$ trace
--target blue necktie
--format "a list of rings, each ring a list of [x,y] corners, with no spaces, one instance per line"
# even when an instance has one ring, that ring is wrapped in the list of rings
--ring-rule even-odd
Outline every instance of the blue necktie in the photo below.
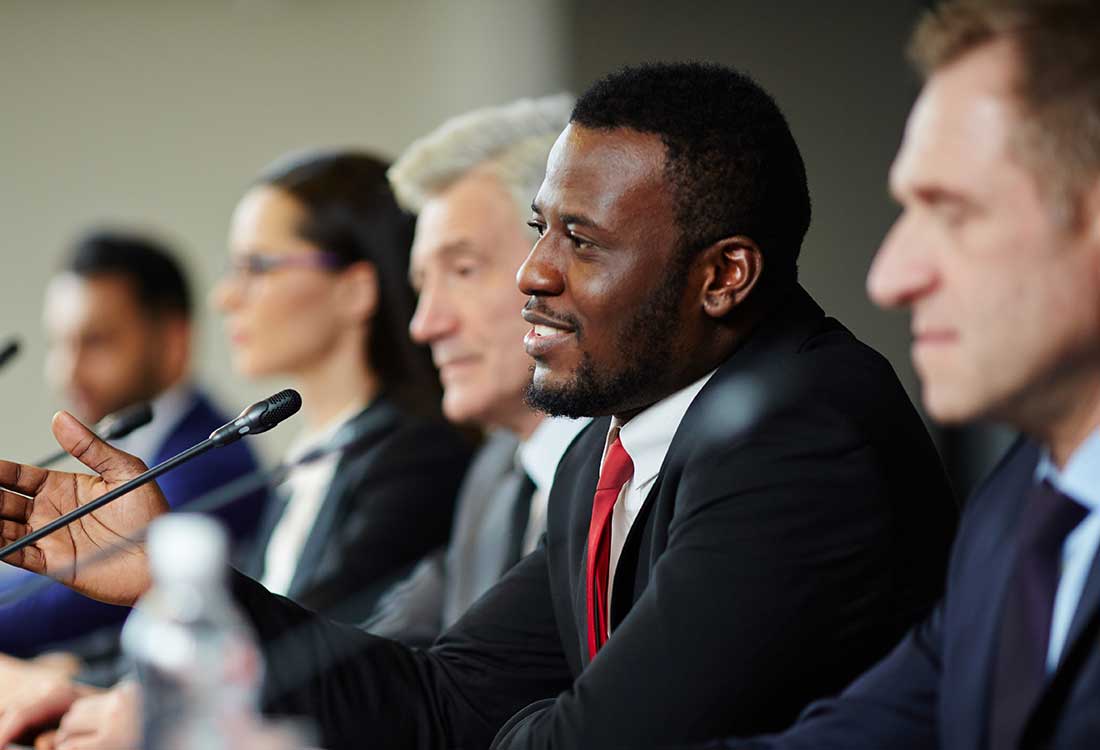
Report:
[[[990,750],[1017,750],[1028,717],[1040,696],[1047,677],[1046,666],[1053,607],[1061,570],[1062,546],[1067,536],[1088,514],[1087,509],[1045,481],[1033,489],[1018,528],[1016,563],[1006,596],[995,663],[990,716]]]

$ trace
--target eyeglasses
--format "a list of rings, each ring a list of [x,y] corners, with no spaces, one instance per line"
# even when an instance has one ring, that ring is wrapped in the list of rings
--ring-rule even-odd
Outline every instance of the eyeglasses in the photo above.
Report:
[[[230,258],[224,276],[248,279],[263,275],[282,268],[317,268],[327,270],[336,270],[346,266],[345,261],[334,253],[321,251],[290,254],[278,254],[252,253],[236,255]]]

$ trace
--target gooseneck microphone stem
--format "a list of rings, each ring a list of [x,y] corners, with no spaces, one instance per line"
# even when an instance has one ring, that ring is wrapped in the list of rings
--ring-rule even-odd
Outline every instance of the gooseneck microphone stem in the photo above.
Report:
[[[122,438],[151,422],[153,415],[152,406],[147,403],[139,403],[121,410],[104,418],[95,429],[101,439],[108,442]],[[33,465],[44,468],[53,464],[69,456],[68,452],[62,449],[40,460],[33,462]]]
[[[250,405],[237,418],[213,431],[208,438],[122,484],[99,497],[67,513],[0,549],[0,559],[20,550],[49,534],[96,510],[123,495],[145,484],[181,464],[213,448],[228,445],[247,435],[259,434],[272,428],[299,410],[302,402],[299,394],[292,389],[285,389],[264,400]]]
[[[208,438],[135,477],[92,501],[80,506],[0,549],[0,560],[12,553],[19,551],[55,531],[106,505],[121,496],[153,480],[179,465],[217,446],[215,442]]]

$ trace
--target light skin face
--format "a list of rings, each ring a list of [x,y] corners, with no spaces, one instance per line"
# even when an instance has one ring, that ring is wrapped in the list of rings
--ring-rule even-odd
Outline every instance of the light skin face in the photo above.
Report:
[[[759,250],[747,238],[731,237],[698,252],[684,267],[679,263],[679,234],[670,190],[664,172],[665,148],[659,137],[627,129],[595,130],[571,124],[560,136],[551,153],[545,179],[532,206],[532,223],[541,236],[516,277],[521,290],[530,296],[523,317],[532,324],[525,338],[526,351],[535,359],[534,390],[553,395],[571,411],[593,415],[614,414],[624,418],[691,383],[727,357],[737,336],[735,328],[716,323],[747,296],[762,269]]]
[[[233,350],[233,368],[248,379],[274,375],[307,376],[347,349],[350,369],[362,369],[366,322],[372,314],[377,297],[373,271],[368,263],[358,263],[337,273],[318,264],[281,267],[257,274],[242,272],[227,276],[216,287],[210,299],[223,315]],[[305,259],[321,257],[319,248],[299,235],[298,229],[307,214],[296,198],[277,188],[262,186],[251,189],[241,200],[232,217],[229,240],[231,259],[252,255]]]
[[[63,395],[75,414],[87,423],[93,423],[118,410],[138,402],[151,399],[184,375],[188,353],[189,327],[184,319],[152,318],[139,304],[130,281],[119,275],[101,274],[84,277],[65,272],[51,280],[46,292],[43,317],[48,343],[45,372],[50,385]]]
[[[890,188],[904,209],[876,256],[868,278],[868,292],[880,307],[906,307],[912,312],[913,359],[922,381],[924,406],[936,420],[951,423],[985,418],[1006,422],[1050,444],[1060,462],[1100,420],[1100,235],[1095,190],[1083,197],[1083,220],[1073,227],[1060,226],[1034,175],[1021,165],[1011,140],[1022,118],[1011,92],[1016,51],[1004,40],[976,49],[933,75],[916,103],[890,177]]]
[[[410,279],[420,298],[409,329],[413,340],[429,346],[444,389],[443,412],[450,421],[504,427],[524,437],[538,424],[540,417],[523,404],[522,395],[530,379],[530,362],[521,344],[527,325],[518,314],[525,300],[515,286],[515,274],[531,246],[532,237],[524,227],[515,200],[494,175],[475,169],[429,200],[419,213],[410,262]]]

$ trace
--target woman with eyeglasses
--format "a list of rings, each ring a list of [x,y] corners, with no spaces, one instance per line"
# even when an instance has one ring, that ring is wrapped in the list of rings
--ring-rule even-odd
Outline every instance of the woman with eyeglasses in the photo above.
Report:
[[[387,164],[367,154],[343,151],[296,156],[269,167],[246,192],[233,213],[229,236],[229,267],[210,299],[224,315],[237,373],[251,380],[272,377],[287,378],[303,397],[304,428],[289,450],[288,461],[336,442],[346,447],[292,469],[260,525],[256,549],[247,571],[271,589],[333,618],[356,624],[372,611],[379,595],[428,553],[444,545],[449,534],[454,500],[472,448],[438,416],[440,388],[428,354],[411,343],[406,330],[416,303],[406,275],[414,220],[398,208],[386,181]],[[138,692],[128,680],[105,693],[76,683],[50,667],[0,658],[0,674],[22,687],[18,697],[0,713],[0,732],[38,723],[42,711],[54,712],[71,704],[58,732],[38,737],[37,748],[136,748]]]
[[[304,428],[289,450],[288,461],[353,432],[360,436],[355,444],[326,458],[293,468],[261,526],[250,572],[272,590],[341,621],[356,622],[370,613],[379,594],[420,558],[447,542],[456,492],[469,456],[469,446],[437,416],[441,391],[428,355],[409,340],[407,327],[416,303],[406,277],[414,219],[399,209],[388,187],[385,163],[364,153],[331,152],[292,157],[268,168],[242,198],[233,214],[229,235],[230,269],[212,293],[212,302],[224,314],[236,372],[249,379],[286,377],[303,397]]]

